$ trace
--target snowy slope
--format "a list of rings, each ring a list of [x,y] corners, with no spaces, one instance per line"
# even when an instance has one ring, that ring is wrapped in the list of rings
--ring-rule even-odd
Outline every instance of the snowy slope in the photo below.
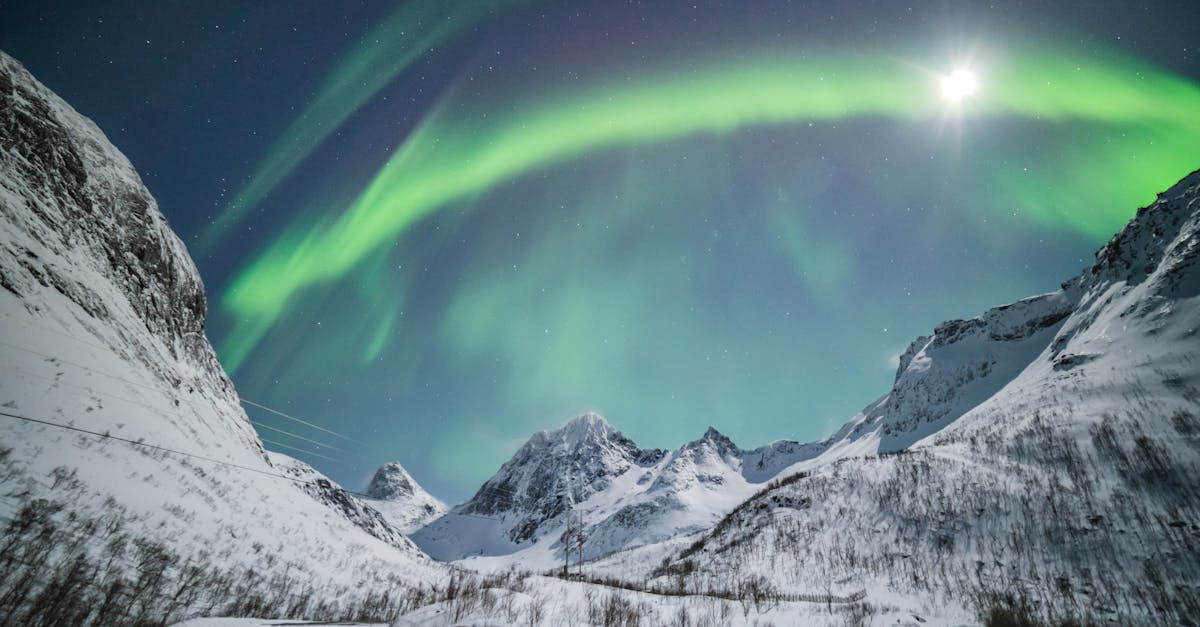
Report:
[[[472,498],[412,535],[415,542],[433,557],[446,560],[464,560],[466,566],[488,570],[513,565],[542,569],[561,563],[569,516],[576,527],[581,516],[584,527],[583,558],[588,560],[630,548],[658,543],[706,529],[782,470],[813,456],[825,447],[782,441],[749,451],[741,449],[714,428],[673,452],[641,448],[597,414],[586,414],[573,419],[560,429],[535,433]],[[579,552],[577,540],[572,551]]]
[[[837,441],[874,440],[886,451],[913,441],[913,447],[899,454],[846,458],[792,477],[741,505],[700,541],[667,559],[654,575],[700,589],[763,574],[787,590],[868,588],[872,595],[913,594],[933,604],[960,602],[983,612],[996,605],[1025,607],[1044,620],[1078,619],[1126,624],[1182,624],[1200,613],[1200,412],[1200,172],[1196,172],[1158,197],[1097,253],[1096,263],[1057,292],[991,311],[976,320],[948,323],[913,344],[902,362],[895,389],[844,428]]]
[[[320,617],[352,615],[380,605],[383,593],[423,579],[439,579],[443,572],[377,513],[361,506],[333,483],[293,459],[266,454],[204,334],[205,301],[202,283],[180,240],[172,233],[132,166],[94,125],[36,81],[14,59],[0,53],[0,371],[0,513],[0,522],[17,548],[0,558],[0,591],[26,587],[30,593],[70,584],[84,611],[101,611],[109,601],[138,614],[106,619],[116,623],[134,622],[137,617],[182,617],[198,611],[257,613],[263,600],[273,599],[280,614]],[[160,573],[142,588],[131,583],[148,572]],[[0,616],[0,623],[22,622],[15,614]],[[85,431],[73,431],[43,423],[64,424]],[[147,559],[162,569],[147,572]],[[145,602],[129,598],[136,588]]]
[[[392,462],[379,467],[365,491],[358,499],[381,513],[396,528],[407,534],[413,532],[446,513],[447,509],[446,505],[423,489],[399,462]]]
[[[829,446],[869,438],[876,452],[885,453],[905,449],[922,438],[942,429],[1003,388],[1043,351],[1077,303],[1080,293],[1075,284],[1067,283],[1060,291],[1023,300],[1016,303],[995,308],[974,319],[948,321],[936,327],[932,335],[917,338],[902,355],[894,384],[889,394],[872,404],[826,441]]]

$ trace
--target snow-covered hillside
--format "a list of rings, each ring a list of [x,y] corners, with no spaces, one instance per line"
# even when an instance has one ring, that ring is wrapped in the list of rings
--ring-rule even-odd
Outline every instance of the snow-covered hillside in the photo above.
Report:
[[[407,585],[443,578],[444,569],[432,562],[378,514],[302,463],[266,452],[239,405],[237,394],[204,336],[205,300],[202,283],[182,243],[171,231],[132,166],[91,123],[30,76],[18,62],[0,52],[0,370],[0,523],[6,530],[0,566],[0,595],[7,595],[0,624],[25,624],[28,612],[54,599],[71,598],[74,623],[122,624],[207,613],[340,617],[390,613],[391,593]]]
[[[699,541],[662,561],[653,576],[692,589],[723,586],[762,574],[784,590],[845,590],[863,587],[876,594],[915,594],[934,606],[961,602],[982,614],[995,605],[1023,609],[1043,619],[1111,620],[1121,624],[1185,624],[1200,613],[1200,328],[1200,175],[1197,171],[1164,193],[1097,253],[1096,263],[1056,292],[990,311],[976,320],[948,322],[914,343],[902,361],[894,390],[838,432],[837,441],[874,441],[884,452],[914,444],[897,454],[848,458],[789,477],[741,505]]]
[[[412,478],[404,467],[398,462],[391,462],[380,467],[375,473],[366,490],[359,499],[382,514],[393,525],[408,535],[446,513],[447,509],[446,505],[428,493]]]

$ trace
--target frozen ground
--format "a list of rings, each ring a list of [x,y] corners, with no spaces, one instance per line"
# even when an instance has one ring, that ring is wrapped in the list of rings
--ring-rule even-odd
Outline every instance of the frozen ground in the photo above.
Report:
[[[974,617],[963,609],[946,606],[931,610],[912,600],[892,595],[880,596],[882,604],[858,603],[823,603],[765,600],[761,602],[725,600],[706,596],[665,596],[617,589],[605,586],[534,576],[508,585],[486,588],[455,600],[435,603],[403,616],[392,624],[396,627],[449,625],[663,625],[672,624],[721,626],[782,625],[957,625],[974,623]]]

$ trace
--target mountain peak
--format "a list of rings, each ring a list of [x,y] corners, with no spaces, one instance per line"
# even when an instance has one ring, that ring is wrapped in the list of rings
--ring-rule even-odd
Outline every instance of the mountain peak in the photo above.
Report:
[[[406,534],[410,534],[447,511],[447,507],[443,503],[424,490],[399,462],[389,462],[380,467],[374,475],[364,494],[369,500],[370,506],[378,511],[390,522]]]
[[[559,431],[565,434],[588,433],[611,431],[612,427],[603,416],[595,412],[585,412],[567,422]]]
[[[586,412],[572,419],[558,429],[538,431],[487,481],[471,499],[456,508],[455,513],[489,516],[505,515],[501,533],[514,545],[521,545],[537,539],[542,528],[554,529],[560,517],[574,506],[609,488],[615,479],[635,467],[651,466],[662,459],[666,452],[655,449],[642,449],[596,412]],[[457,519],[450,517],[444,524],[435,523],[418,535],[423,547],[433,555],[464,555],[465,543],[453,529]],[[471,551],[482,550],[486,547],[471,547]]]
[[[693,449],[706,445],[716,451],[719,455],[723,456],[731,452],[737,452],[740,450],[737,446],[730,438],[719,431],[714,426],[709,426],[700,439],[690,442],[683,447]]]
[[[371,498],[383,500],[392,500],[412,496],[414,492],[414,482],[404,467],[399,462],[390,462],[380,467],[374,475],[365,493]]]
[[[559,445],[569,449],[574,449],[585,444],[614,440],[627,441],[627,437],[617,430],[600,414],[593,412],[586,412],[570,420],[563,426],[553,430],[541,431],[530,439],[530,443],[537,445]]]

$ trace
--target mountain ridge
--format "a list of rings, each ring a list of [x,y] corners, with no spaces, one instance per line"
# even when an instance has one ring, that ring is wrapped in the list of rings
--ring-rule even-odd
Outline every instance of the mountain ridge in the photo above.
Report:
[[[1096,261],[1055,292],[992,310],[966,324],[938,325],[944,343],[925,338],[902,365],[899,381],[937,369],[952,374],[962,371],[937,364],[947,347],[963,340],[985,346],[996,341],[1035,342],[1040,347],[1016,375],[986,384],[998,389],[956,418],[934,415],[936,430],[893,454],[852,458],[787,477],[742,504],[691,545],[669,553],[655,569],[627,568],[626,576],[674,582],[685,590],[762,575],[782,590],[867,588],[869,595],[909,594],[942,606],[960,605],[979,617],[999,607],[1047,621],[1187,624],[1200,608],[1198,534],[1200,530],[1200,372],[1194,363],[1200,344],[1200,170],[1160,194],[1096,253]],[[847,426],[867,425],[880,442],[889,421],[886,395]],[[998,317],[1031,325],[993,324]],[[1071,303],[1067,317],[1058,317],[1062,303]]]
[[[473,557],[484,569],[514,561],[530,567],[545,567],[555,562],[564,545],[568,515],[582,515],[585,529],[584,558],[591,559],[624,549],[651,544],[703,529],[784,468],[815,450],[812,446],[782,440],[751,450],[743,450],[714,427],[674,451],[642,448],[596,412],[584,412],[555,429],[536,431],[473,496],[411,535],[416,543],[436,559],[455,560]]]

